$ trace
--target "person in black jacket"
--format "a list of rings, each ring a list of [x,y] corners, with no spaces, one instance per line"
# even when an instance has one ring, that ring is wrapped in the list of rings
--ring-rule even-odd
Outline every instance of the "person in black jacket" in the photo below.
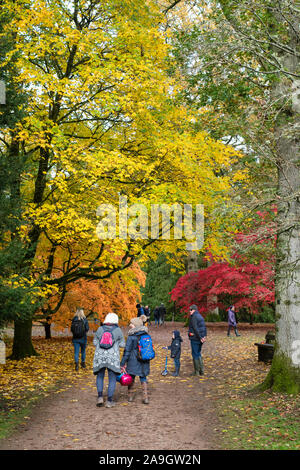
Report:
[[[144,312],[147,318],[147,322],[150,327],[151,323],[151,314],[149,306],[147,305],[146,307],[145,305]]]
[[[197,305],[191,305],[189,312],[189,323],[188,336],[190,340],[194,367],[194,371],[193,375],[199,376],[204,374],[204,368],[202,356],[201,354],[202,346],[206,339],[207,334],[205,322],[203,317],[198,311]]]
[[[74,350],[75,370],[78,371],[79,367],[79,353],[81,350],[81,364],[82,368],[86,368],[85,361],[86,355],[87,337],[87,333],[89,329],[89,325],[88,321],[85,316],[82,308],[78,308],[73,318],[71,326],[71,332],[73,333],[73,337],[72,341],[74,346]]]
[[[166,312],[166,309],[163,303],[161,303],[161,305],[159,307],[159,322],[161,325],[164,324]]]
[[[173,333],[172,338],[172,342],[170,346],[168,346],[168,348],[171,352],[171,358],[173,358],[174,359],[175,371],[172,375],[174,376],[178,376],[180,371],[180,366],[181,346],[181,342],[183,341],[178,330],[174,330]]]

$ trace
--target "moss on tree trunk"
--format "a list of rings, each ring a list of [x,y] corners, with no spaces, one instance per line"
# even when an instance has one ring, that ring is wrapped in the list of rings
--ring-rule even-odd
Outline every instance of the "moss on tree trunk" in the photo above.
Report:
[[[292,361],[282,353],[279,353],[274,355],[271,367],[269,372],[265,380],[258,388],[262,391],[268,390],[270,389],[275,392],[285,393],[292,394],[296,394],[300,393],[300,371],[299,367],[293,366]]]

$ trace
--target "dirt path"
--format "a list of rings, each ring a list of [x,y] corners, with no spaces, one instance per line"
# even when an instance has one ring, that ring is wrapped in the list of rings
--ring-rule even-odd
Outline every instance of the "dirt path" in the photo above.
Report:
[[[186,335],[186,329],[179,327],[184,340],[181,361],[181,370],[180,377],[174,377],[169,373],[165,378],[160,374],[164,367],[165,352],[161,347],[169,344],[174,325],[170,324],[158,328],[151,326],[150,330],[156,349],[157,357],[151,364],[151,373],[149,380],[150,404],[146,405],[142,404],[142,394],[139,382],[134,403],[127,402],[127,388],[117,385],[115,396],[118,405],[113,408],[96,408],[96,396],[95,377],[91,372],[79,373],[78,385],[60,393],[54,393],[36,405],[31,415],[12,436],[0,442],[0,450],[37,450],[83,449],[90,450],[167,450],[218,449],[221,444],[217,430],[219,425],[213,398],[217,390],[216,381],[222,380],[221,376],[217,379],[209,365],[209,357],[221,355],[222,351],[216,347],[216,339],[221,333],[211,331],[209,339],[203,349],[204,362],[208,358],[204,378],[190,377],[192,366],[189,342]],[[173,372],[173,360],[168,360],[168,371]]]

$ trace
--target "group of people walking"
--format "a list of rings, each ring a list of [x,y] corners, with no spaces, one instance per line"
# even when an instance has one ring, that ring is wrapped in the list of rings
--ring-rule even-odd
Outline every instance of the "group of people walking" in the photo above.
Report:
[[[165,307],[163,303],[159,304],[161,305],[155,307],[153,314],[155,326],[159,326],[165,323],[166,308]],[[148,305],[146,306],[140,305],[142,304],[138,304],[136,305],[137,311],[137,317],[144,315],[147,317],[147,321],[150,326],[151,324],[151,311]]]
[[[136,377],[138,377],[142,386],[143,394],[143,404],[149,404],[147,375],[148,376],[150,372],[150,361],[141,361],[138,357],[138,342],[140,337],[148,332],[148,328],[145,324],[147,320],[146,316],[137,317],[130,320],[127,342],[126,343],[122,331],[118,324],[119,320],[115,313],[108,313],[105,318],[102,325],[99,327],[94,336],[93,341],[95,348],[93,363],[93,372],[96,377],[96,384],[98,396],[97,401],[97,406],[102,406],[104,403],[103,397],[104,379],[106,369],[108,374],[108,381],[107,400],[105,406],[109,408],[115,406],[113,399],[118,375],[123,372],[130,374],[132,378],[132,382],[128,387],[128,395],[129,401],[133,401],[135,382]],[[81,348],[81,366],[85,369],[85,357],[87,341],[88,322],[82,309],[78,308],[72,321],[71,330],[73,333],[73,337],[75,364],[75,369],[79,370],[79,353]],[[122,359],[120,361],[120,348],[124,348]],[[77,326],[81,321],[82,325],[82,331],[80,332]]]
[[[153,313],[154,317],[155,326],[159,326],[164,324],[165,322],[166,309],[163,303],[161,303],[160,306],[156,306]]]
[[[96,405],[100,407],[104,405],[103,394],[105,370],[108,374],[108,381],[107,400],[105,406],[109,408],[116,405],[113,399],[118,376],[123,373],[129,374],[132,379],[128,387],[128,401],[132,403],[135,393],[136,378],[138,377],[142,387],[144,405],[149,403],[148,383],[147,378],[150,373],[150,360],[141,360],[139,356],[139,341],[143,335],[148,335],[148,329],[147,325],[148,317],[144,313],[130,320],[127,340],[125,341],[123,333],[118,324],[119,320],[115,313],[108,313],[103,322],[94,335],[93,342],[95,349],[93,364],[93,372],[96,377],[96,384],[98,396]],[[202,355],[202,347],[206,340],[207,334],[205,322],[196,305],[191,305],[189,309],[188,338],[190,342],[194,368],[193,375],[199,376],[204,374],[204,367]],[[71,330],[73,334],[75,369],[79,370],[79,356],[81,351],[81,367],[86,368],[85,359],[86,355],[87,335],[89,325],[82,308],[77,310],[72,321]],[[180,360],[182,339],[178,330],[174,330],[172,337],[172,341],[168,348],[174,361],[175,369],[174,376],[178,376],[180,372]],[[233,305],[228,311],[228,337],[232,326],[237,336],[236,322]],[[122,358],[120,358],[120,348],[124,348]]]

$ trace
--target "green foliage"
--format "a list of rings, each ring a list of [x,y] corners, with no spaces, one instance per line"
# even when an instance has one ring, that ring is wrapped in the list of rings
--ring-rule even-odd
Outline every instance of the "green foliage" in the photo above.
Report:
[[[26,102],[26,95],[22,88],[22,84],[18,83],[16,79],[18,74],[15,66],[15,62],[20,52],[13,54],[8,63],[4,67],[0,67],[0,80],[4,81],[6,88],[6,105],[0,105],[0,128],[6,127],[13,128],[17,122],[19,122],[24,116],[24,109]],[[4,26],[12,20],[13,14],[3,7],[3,1],[0,1],[0,63],[3,63],[5,57],[14,47],[14,42],[15,38],[13,34],[3,33]]]
[[[274,323],[275,321],[275,308],[274,304],[267,305],[267,304],[261,307],[260,313],[254,315],[246,309],[240,309],[238,313],[236,314],[239,322],[260,323]],[[223,316],[224,320],[227,320],[227,312],[223,312]]]
[[[222,320],[220,315],[215,313],[207,313],[209,314],[205,315],[205,321],[208,322],[221,322]]]
[[[254,316],[253,321],[255,323],[274,323],[275,321],[275,306],[273,305],[266,305],[262,307],[262,310],[260,314]]]
[[[166,316],[166,320],[170,320],[172,318],[172,314],[175,312],[177,320],[182,320],[182,316],[173,301],[172,303],[169,292],[170,293],[180,276],[179,272],[173,267],[168,264],[166,257],[162,252],[155,261],[152,260],[148,261],[145,271],[147,275],[146,280],[145,287],[141,289],[142,293],[142,305],[148,305],[151,309],[152,315],[156,306],[159,306],[162,302],[165,305],[167,314]]]
[[[20,148],[20,143],[15,137],[15,129],[20,120],[24,117],[24,113],[27,97],[17,79],[18,74],[15,65],[18,53],[12,55],[10,60],[4,67],[0,67],[0,78],[6,85],[6,104],[0,105],[0,126],[2,132],[7,132],[10,137],[4,145],[4,139],[0,145],[0,242],[1,246],[0,255],[0,327],[6,322],[23,316],[27,317],[31,314],[32,306],[30,295],[31,287],[18,285],[17,289],[14,284],[6,281],[13,275],[16,283],[19,276],[23,277],[27,275],[26,270],[21,272],[19,264],[24,255],[24,251],[17,233],[21,223],[21,200],[20,195],[21,173],[25,170],[26,158]],[[14,35],[3,33],[3,27],[12,20],[12,15],[3,7],[0,13],[0,62],[3,63],[5,57],[14,47]]]

